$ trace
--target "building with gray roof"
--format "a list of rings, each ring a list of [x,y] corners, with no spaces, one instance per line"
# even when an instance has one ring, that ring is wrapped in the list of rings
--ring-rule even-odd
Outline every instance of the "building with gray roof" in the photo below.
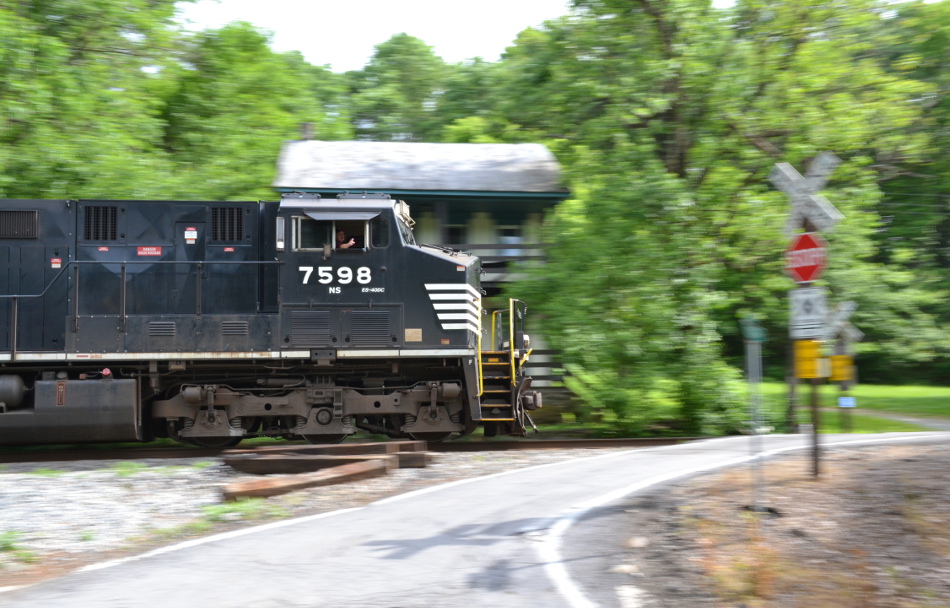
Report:
[[[527,245],[540,242],[540,227],[544,211],[566,198],[569,193],[563,185],[560,166],[552,153],[542,144],[448,144],[434,143],[302,140],[285,143],[279,158],[274,188],[280,192],[294,191],[313,192],[329,197],[345,192],[383,192],[408,203],[417,222],[416,235],[420,242],[457,246],[476,251],[489,264],[530,251]]]

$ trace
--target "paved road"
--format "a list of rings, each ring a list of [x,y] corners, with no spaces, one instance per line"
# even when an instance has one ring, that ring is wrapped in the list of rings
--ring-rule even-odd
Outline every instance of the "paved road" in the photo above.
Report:
[[[80,572],[0,596],[0,604],[7,607],[135,608],[162,605],[216,607],[407,607],[458,606],[555,607],[622,606],[614,587],[604,584],[604,552],[585,531],[604,505],[668,481],[748,460],[750,452],[749,438],[735,437],[669,447],[616,452],[440,486],[375,503],[367,507],[269,525],[170,548],[98,570]],[[766,436],[765,451],[808,448],[807,436]],[[888,434],[888,441],[948,441],[950,433]],[[823,443],[882,440],[882,436],[823,436]]]

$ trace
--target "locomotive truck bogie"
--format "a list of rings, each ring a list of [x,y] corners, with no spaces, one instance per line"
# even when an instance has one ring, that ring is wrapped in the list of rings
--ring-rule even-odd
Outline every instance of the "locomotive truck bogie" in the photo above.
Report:
[[[466,429],[462,422],[464,405],[461,382],[430,382],[411,387],[384,392],[312,383],[284,390],[263,392],[213,385],[191,385],[182,387],[182,391],[174,399],[155,401],[152,405],[152,417],[165,419],[173,437],[187,441],[210,437],[243,437],[249,435],[275,436],[291,438],[302,437],[317,441],[323,437],[334,438],[353,434],[362,426],[372,430],[406,436],[416,432],[463,433]]]
[[[221,447],[255,435],[333,443],[361,430],[393,436],[439,439],[473,432],[488,411],[511,434],[523,434],[525,413],[536,401],[522,394],[527,342],[513,330],[508,351],[491,355],[512,362],[503,376],[485,376],[479,259],[466,253],[415,244],[407,206],[384,195],[343,196],[333,201],[295,192],[278,202],[58,201],[0,200],[0,321],[0,398],[0,445],[146,440],[166,436],[187,443]]]

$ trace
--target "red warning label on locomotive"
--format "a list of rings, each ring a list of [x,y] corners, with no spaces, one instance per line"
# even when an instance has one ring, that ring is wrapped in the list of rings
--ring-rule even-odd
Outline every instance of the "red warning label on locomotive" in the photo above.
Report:
[[[162,246],[138,246],[137,249],[137,256],[162,256]]]
[[[56,269],[61,268],[62,266],[62,259],[60,258],[51,258],[50,263],[51,261],[51,268]]]

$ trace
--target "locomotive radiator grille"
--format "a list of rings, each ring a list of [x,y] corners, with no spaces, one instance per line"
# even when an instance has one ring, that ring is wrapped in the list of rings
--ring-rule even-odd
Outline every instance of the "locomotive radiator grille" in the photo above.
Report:
[[[238,207],[216,207],[211,209],[212,215],[212,223],[211,238],[212,242],[241,242],[244,238],[243,209]]]
[[[291,311],[291,341],[294,346],[301,347],[316,347],[328,345],[330,339],[330,315],[328,311]]]
[[[29,210],[25,211],[15,210],[0,210],[0,238],[17,239],[34,239],[38,238],[38,212]]]
[[[83,229],[83,240],[102,241],[113,241],[117,240],[117,208],[113,206],[87,206],[85,210]]]
[[[386,310],[372,311],[353,311],[351,318],[351,345],[356,346],[384,346],[392,344],[392,336],[390,320],[390,311]]]
[[[248,335],[248,323],[245,321],[226,321],[221,323],[221,334],[227,336],[244,336]]]
[[[149,323],[148,328],[149,336],[165,336],[172,337],[176,336],[176,323],[172,321],[154,321]]]

